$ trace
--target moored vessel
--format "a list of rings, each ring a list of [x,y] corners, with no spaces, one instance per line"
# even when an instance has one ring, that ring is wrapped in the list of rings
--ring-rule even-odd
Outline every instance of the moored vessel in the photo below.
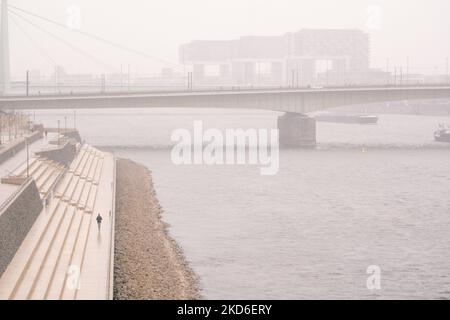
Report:
[[[445,142],[450,143],[450,131],[449,126],[444,124],[440,124],[438,130],[434,132],[434,135],[435,141],[440,142]]]
[[[344,123],[351,124],[376,124],[378,121],[378,117],[374,115],[351,114],[338,114],[327,112],[317,113],[314,117],[316,121],[323,122]]]

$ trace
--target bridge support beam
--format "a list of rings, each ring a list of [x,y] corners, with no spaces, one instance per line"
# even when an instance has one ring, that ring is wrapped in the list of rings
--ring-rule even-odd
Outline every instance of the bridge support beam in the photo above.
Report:
[[[278,118],[278,124],[280,144],[281,147],[290,148],[314,148],[316,145],[316,123],[315,119],[306,116],[302,114],[288,112]]]

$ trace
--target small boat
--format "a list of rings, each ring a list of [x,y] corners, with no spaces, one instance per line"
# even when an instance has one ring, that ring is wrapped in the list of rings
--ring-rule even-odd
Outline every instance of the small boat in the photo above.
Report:
[[[434,137],[437,142],[445,142],[450,143],[450,130],[448,125],[440,124],[438,130],[434,132]]]

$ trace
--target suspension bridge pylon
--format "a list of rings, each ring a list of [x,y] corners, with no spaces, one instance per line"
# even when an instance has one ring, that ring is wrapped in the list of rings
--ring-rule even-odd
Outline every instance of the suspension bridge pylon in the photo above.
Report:
[[[9,92],[10,86],[10,67],[9,44],[8,16],[8,0],[1,0],[1,5],[0,42],[0,95],[4,95]]]

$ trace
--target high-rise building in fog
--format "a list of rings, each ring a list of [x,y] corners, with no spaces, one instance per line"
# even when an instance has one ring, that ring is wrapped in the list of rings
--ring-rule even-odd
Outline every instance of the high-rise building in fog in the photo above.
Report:
[[[225,41],[217,41],[197,40],[180,46],[180,63],[192,67],[194,79],[199,83],[207,79],[210,84],[215,79],[220,82],[224,81],[233,84],[297,84],[308,85],[313,84],[318,74],[324,71],[344,77],[344,74],[367,73],[369,69],[369,35],[359,30],[317,30],[306,29],[278,36],[246,36],[238,39]]]

